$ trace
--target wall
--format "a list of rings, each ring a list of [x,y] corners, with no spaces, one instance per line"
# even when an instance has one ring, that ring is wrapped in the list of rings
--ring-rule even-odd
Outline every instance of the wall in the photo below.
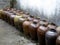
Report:
[[[0,0],[0,9],[7,7],[5,6],[10,6],[10,0]]]
[[[22,10],[30,12],[31,15],[38,16],[42,19],[46,19],[47,21],[57,23],[55,24],[60,25],[60,1],[58,0],[24,0],[20,1],[22,0],[17,0],[17,6],[15,7],[22,9]]]

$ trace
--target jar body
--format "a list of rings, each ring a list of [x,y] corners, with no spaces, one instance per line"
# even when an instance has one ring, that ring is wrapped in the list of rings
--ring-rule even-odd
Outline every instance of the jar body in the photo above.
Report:
[[[13,27],[14,25],[14,19],[15,15],[10,15],[10,23]]]
[[[48,29],[47,27],[43,26],[39,26],[38,31],[37,29],[37,33],[39,45],[45,45],[45,34]]]
[[[59,36],[60,34],[60,27],[59,25],[56,29],[56,30]]]
[[[23,26],[23,31],[26,36],[29,36],[30,35],[29,31],[29,27],[31,23],[31,21],[24,21]]]
[[[3,10],[0,10],[0,18],[3,19],[2,13],[3,15]]]
[[[38,39],[37,36],[37,30],[39,26],[38,22],[39,21],[34,19],[32,23],[30,24],[29,28],[29,32],[32,40],[37,40]]]
[[[17,29],[18,29],[18,26],[19,20],[17,20],[23,16],[17,16],[17,14],[14,18],[14,24]]]
[[[23,31],[23,22],[27,19],[23,18],[19,18],[18,21],[19,21],[18,24],[18,28],[22,33]]]
[[[50,29],[52,30],[47,31],[45,36],[46,44],[47,45],[56,45],[56,43],[57,33],[55,29]]]
[[[60,36],[58,36],[56,41],[56,45],[60,45]]]

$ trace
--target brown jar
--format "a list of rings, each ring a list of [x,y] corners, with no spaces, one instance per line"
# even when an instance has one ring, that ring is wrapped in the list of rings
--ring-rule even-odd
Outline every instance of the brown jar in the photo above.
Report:
[[[48,30],[48,27],[45,25],[40,25],[37,31],[37,33],[39,45],[45,45],[45,34]]]
[[[46,32],[45,37],[46,45],[56,45],[56,40],[58,35],[55,29],[50,29],[50,30]]]
[[[56,41],[56,45],[60,45],[60,36],[58,36]]]
[[[49,23],[48,26],[49,29],[56,29],[57,25],[56,27],[56,24],[52,23]]]
[[[32,23],[30,24],[29,28],[29,32],[32,40],[37,40],[37,30],[39,26],[39,20],[38,19],[34,19]]]
[[[56,29],[56,30],[59,36],[60,34],[60,27],[59,25]]]
[[[27,21],[24,21],[23,24],[23,31],[26,36],[27,36],[31,35],[29,33],[29,27],[32,22],[34,18],[35,17],[32,16],[28,17]]]
[[[46,25],[47,27],[48,23],[46,20],[42,20],[38,23],[41,25]]]
[[[10,24],[14,26],[14,17],[17,15],[10,15]]]

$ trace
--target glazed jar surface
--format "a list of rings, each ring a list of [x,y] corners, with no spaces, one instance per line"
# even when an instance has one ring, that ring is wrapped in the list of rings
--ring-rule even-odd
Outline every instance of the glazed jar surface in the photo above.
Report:
[[[49,29],[51,30],[47,31],[45,37],[46,45],[56,45],[56,43],[57,35],[58,35],[55,29]]]
[[[37,31],[37,33],[39,45],[45,45],[45,34],[48,30],[48,27],[45,25],[40,25]]]
[[[27,20],[23,22],[23,30],[25,35],[28,36],[30,35],[29,31],[29,27],[32,22],[34,18],[32,17],[28,17],[28,19]]]
[[[37,40],[37,29],[39,26],[39,20],[35,19],[34,19],[32,23],[30,24],[29,28],[29,32],[32,40]]]
[[[56,41],[56,45],[60,45],[60,36],[58,36]]]
[[[60,27],[59,25],[56,29],[56,30],[59,36],[60,34]]]

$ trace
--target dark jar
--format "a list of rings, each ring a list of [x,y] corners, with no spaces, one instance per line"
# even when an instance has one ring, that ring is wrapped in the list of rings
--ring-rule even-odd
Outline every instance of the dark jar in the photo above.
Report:
[[[60,36],[58,36],[56,41],[56,45],[60,45]]]
[[[49,29],[51,30],[47,31],[45,37],[46,45],[56,45],[56,43],[57,35],[58,35],[55,29]]]
[[[48,27],[45,25],[40,25],[37,31],[37,33],[39,45],[45,45],[45,34],[48,30]]]

